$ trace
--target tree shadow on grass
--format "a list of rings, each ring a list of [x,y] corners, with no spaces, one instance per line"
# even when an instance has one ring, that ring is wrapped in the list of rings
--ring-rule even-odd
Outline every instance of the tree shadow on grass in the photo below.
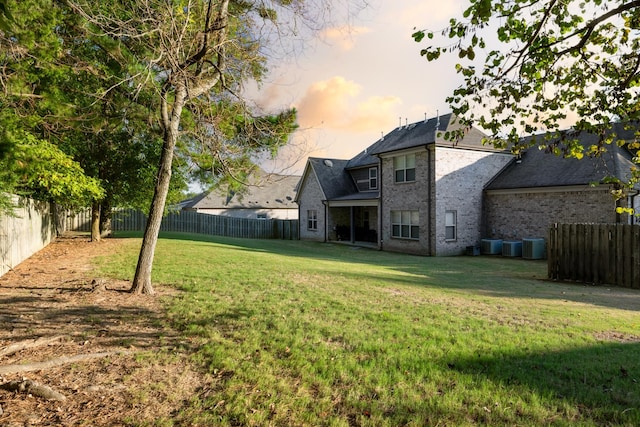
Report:
[[[103,291],[98,293],[75,291],[63,289],[56,291],[57,295],[50,294],[29,296],[0,296],[0,319],[3,325],[4,333],[0,335],[0,340],[16,342],[49,337],[61,336],[68,345],[91,343],[99,348],[134,348],[138,350],[153,349],[162,346],[178,346],[181,339],[177,333],[166,327],[166,312],[153,307],[145,307],[138,302],[144,302],[144,297],[122,296],[125,292],[119,289]]]
[[[636,342],[629,343],[601,342],[595,346],[533,354],[514,355],[510,354],[486,355],[478,354],[468,357],[449,360],[448,366],[452,370],[496,383],[509,389],[530,391],[550,402],[564,402],[571,408],[576,408],[581,417],[601,425],[640,425],[640,364],[636,362],[640,353],[640,343]]]

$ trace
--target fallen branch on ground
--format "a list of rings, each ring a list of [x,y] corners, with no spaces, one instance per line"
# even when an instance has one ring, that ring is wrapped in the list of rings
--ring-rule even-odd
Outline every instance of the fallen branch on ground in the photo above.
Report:
[[[18,392],[44,398],[50,400],[64,401],[67,398],[62,394],[54,390],[49,387],[28,379],[24,379],[21,381],[11,381],[4,384],[0,384],[0,388],[5,390]]]
[[[81,354],[73,356],[66,356],[42,362],[38,362],[26,364],[16,364],[0,366],[0,375],[36,371],[71,363],[80,362],[117,355],[123,355],[131,352],[124,351]]]
[[[63,336],[56,336],[54,337],[43,337],[33,340],[26,340],[0,348],[0,357],[10,355],[22,350],[29,349],[52,344],[61,341],[63,338]]]

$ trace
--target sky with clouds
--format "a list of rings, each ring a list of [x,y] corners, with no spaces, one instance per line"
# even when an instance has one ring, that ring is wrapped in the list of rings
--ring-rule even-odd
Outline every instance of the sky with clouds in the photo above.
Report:
[[[439,30],[444,28],[451,17],[460,17],[468,0],[368,0],[369,6],[352,19],[348,27],[330,27],[323,31],[316,42],[296,57],[275,67],[271,66],[269,76],[253,96],[263,108],[274,109],[293,106],[297,109],[300,128],[293,136],[291,142],[271,168],[276,172],[286,170],[290,173],[302,173],[307,156],[349,159],[401,124],[414,122],[450,111],[444,99],[463,81],[454,72],[455,59],[450,57],[431,64],[419,55],[421,45],[413,41],[411,34],[417,29]]]

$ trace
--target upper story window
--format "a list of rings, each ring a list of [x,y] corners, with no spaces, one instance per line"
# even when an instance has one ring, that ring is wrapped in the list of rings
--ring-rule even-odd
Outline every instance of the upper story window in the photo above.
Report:
[[[415,181],[415,154],[409,154],[405,155],[399,156],[393,158],[394,163],[395,181],[397,183],[407,182],[411,182]]]
[[[377,168],[373,167],[374,168],[369,168],[369,189],[374,190],[378,188],[378,172]]]

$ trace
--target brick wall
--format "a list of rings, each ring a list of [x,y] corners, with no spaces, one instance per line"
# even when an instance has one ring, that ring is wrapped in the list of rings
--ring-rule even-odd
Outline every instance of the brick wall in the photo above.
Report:
[[[400,183],[394,183],[394,174],[393,157],[383,157],[381,167],[382,197],[381,236],[383,240],[382,248],[386,250],[425,255],[430,255],[430,236],[429,231],[430,227],[429,214],[429,154],[424,147],[419,151],[415,151],[416,159],[416,182]],[[395,238],[391,237],[391,210],[418,210],[420,220],[420,240],[415,240]]]
[[[486,224],[482,237],[504,239],[517,239],[542,237],[546,238],[551,224],[556,223],[615,223],[617,219],[614,200],[605,186],[592,188],[588,187],[571,191],[525,192],[518,193],[497,191],[486,194],[484,208],[485,212]]]
[[[434,233],[435,239],[435,255],[442,256],[463,254],[467,246],[478,245],[482,237],[482,219],[483,187],[513,159],[510,154],[437,147],[435,151],[435,180],[436,184],[435,225]],[[455,240],[446,240],[445,235],[445,213],[448,209],[456,212],[457,226],[457,235]]]
[[[299,207],[300,233],[300,238],[306,240],[325,241],[325,235],[326,220],[325,215],[325,207],[322,201],[324,197],[319,184],[311,168],[308,173],[304,176],[298,193],[299,197],[298,203]],[[308,230],[308,210],[317,210],[318,225],[317,230]]]

